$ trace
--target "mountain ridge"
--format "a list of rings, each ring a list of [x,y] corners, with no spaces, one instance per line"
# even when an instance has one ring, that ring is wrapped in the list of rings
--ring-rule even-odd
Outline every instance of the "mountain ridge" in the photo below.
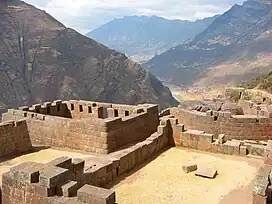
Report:
[[[212,86],[220,84],[238,84],[244,80],[256,77],[262,73],[266,72],[270,69],[272,51],[271,47],[272,43],[272,38],[271,34],[272,26],[271,18],[272,4],[268,4],[257,1],[247,1],[242,5],[235,5],[229,10],[213,21],[209,27],[199,34],[192,40],[154,57],[144,65],[153,73],[160,78],[169,82],[173,82],[189,86],[193,85],[198,86]]]
[[[215,19],[216,19],[219,15],[192,22],[187,20],[170,20],[157,16],[133,16],[126,16],[122,18],[112,20],[87,34],[89,36],[113,49],[123,52],[130,56],[145,56],[149,57],[169,49],[174,46],[194,37],[198,33],[203,30]]]

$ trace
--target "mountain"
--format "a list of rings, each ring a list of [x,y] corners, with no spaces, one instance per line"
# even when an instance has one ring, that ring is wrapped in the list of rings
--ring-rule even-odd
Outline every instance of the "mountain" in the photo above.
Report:
[[[272,60],[272,1],[268,0],[250,0],[241,5],[235,5],[229,10],[213,21],[211,25],[191,41],[175,47],[153,58],[145,64],[150,71],[162,79],[172,83],[181,84],[189,86],[193,85],[198,86],[213,86],[223,84],[240,84],[242,81],[252,79],[267,71],[271,70]]]
[[[0,7],[0,107],[1,110],[11,107],[15,107],[38,103],[42,101],[51,101],[57,99],[78,99],[130,104],[143,103],[157,103],[164,107],[176,105],[177,101],[173,98],[168,88],[164,87],[159,80],[140,65],[130,60],[123,54],[110,49],[85,36],[80,34],[74,30],[66,27],[45,12],[21,1],[8,1],[11,3],[3,3],[1,0]]]
[[[127,16],[120,19],[115,19],[100,27],[87,34],[86,35],[111,48],[125,53],[137,60],[145,59],[167,50],[174,46],[180,44],[184,41],[190,39],[207,28],[218,16],[207,18],[202,20],[198,20],[194,22],[179,20],[170,20],[156,16]]]

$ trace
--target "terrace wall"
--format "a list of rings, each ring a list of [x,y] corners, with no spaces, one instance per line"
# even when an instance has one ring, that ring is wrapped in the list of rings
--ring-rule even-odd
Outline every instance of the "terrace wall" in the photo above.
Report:
[[[181,124],[185,124],[187,129],[191,129],[202,130],[209,134],[214,134],[214,137],[217,138],[219,134],[225,134],[228,139],[235,139],[242,140],[246,139],[251,140],[267,140],[272,139],[272,118],[259,117],[255,116],[239,115],[230,115],[230,113],[224,112],[218,112],[218,115],[211,115],[211,112],[206,113],[202,113],[195,111],[188,111],[183,109],[177,108],[171,108],[170,111],[171,115],[175,116]]]

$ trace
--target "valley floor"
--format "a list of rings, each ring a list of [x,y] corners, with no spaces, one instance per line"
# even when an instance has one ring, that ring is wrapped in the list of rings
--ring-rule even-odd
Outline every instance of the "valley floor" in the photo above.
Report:
[[[255,158],[245,158],[233,156],[214,154],[208,154],[201,152],[176,148],[172,148],[163,153],[155,159],[133,174],[127,175],[118,183],[112,187],[116,190],[117,204],[152,204],[156,203],[165,204],[197,204],[201,203],[218,204],[225,204],[234,203],[245,204],[252,203],[251,199],[252,195],[252,182],[258,169],[262,164],[263,161]],[[211,180],[195,176],[194,173],[185,174],[181,166],[189,162],[210,166],[214,166],[218,170],[218,174],[216,178]]]
[[[202,100],[207,99],[211,100],[215,98],[219,95],[222,95],[225,91],[226,86],[222,87],[215,87],[211,88],[207,87],[197,87],[185,88],[177,86],[172,84],[166,83],[163,84],[168,87],[172,93],[173,97],[180,102],[182,101],[197,100]]]

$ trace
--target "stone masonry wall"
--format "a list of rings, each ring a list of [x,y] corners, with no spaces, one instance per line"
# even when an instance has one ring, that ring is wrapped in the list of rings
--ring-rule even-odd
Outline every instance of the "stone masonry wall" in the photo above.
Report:
[[[135,112],[131,113],[133,115],[122,117],[114,117],[112,110],[114,108],[109,108],[105,109],[111,117],[105,118],[98,116],[102,107],[96,106],[92,108],[92,113],[97,115],[92,117],[81,117],[81,119],[76,119],[65,117],[61,117],[37,113],[41,106],[36,105],[33,108],[28,108],[24,107],[17,110],[12,109],[2,115],[3,121],[12,120],[27,119],[27,126],[29,131],[29,135],[32,143],[47,146],[67,148],[89,152],[103,153],[104,154],[111,152],[125,145],[145,139],[151,134],[155,132],[159,123],[158,110],[158,105],[147,105],[135,106]],[[30,109],[31,112],[27,111]]]
[[[30,151],[32,148],[29,135],[28,133],[26,121],[24,120],[20,120],[18,121],[8,121],[0,123],[0,157],[3,156],[10,156],[19,154]]]
[[[246,139],[253,140],[265,140],[272,139],[272,118],[259,117],[255,116],[239,115],[231,115],[228,113],[221,112],[216,116],[206,113],[202,113],[194,111],[188,111],[183,109],[177,108],[171,108],[170,113],[176,117],[181,124],[185,124],[186,128],[191,129],[202,130],[210,134],[214,134],[214,137],[217,138],[219,134],[225,134],[228,139],[235,139],[242,140]]]
[[[33,145],[42,145],[52,147],[56,147],[67,148],[89,152],[106,153],[110,150],[107,143],[108,142],[106,126],[106,122],[102,119],[95,118],[91,118],[87,119],[89,121],[83,121],[66,118],[45,115],[39,114],[34,114],[30,112],[23,112],[19,110],[9,110],[9,112],[2,115],[4,121],[9,120],[16,120],[24,118],[27,119],[27,126],[30,138]]]
[[[115,204],[115,193],[111,190],[100,188],[111,182],[121,175],[133,169],[140,164],[154,156],[169,145],[169,122],[167,118],[161,118],[161,122],[157,129],[157,132],[154,133],[145,140],[125,149],[106,155],[83,159],[73,159],[66,157],[60,157],[46,164],[27,162],[12,168],[6,173],[2,174],[2,204],[12,204],[16,203],[25,204],[73,204],[82,204],[86,203],[93,204]]]
[[[244,156],[249,155],[257,156],[259,157],[263,157],[265,161],[271,159],[271,144],[269,147],[268,143],[272,144],[270,140],[268,141],[242,140],[232,139],[228,139],[225,134],[220,134],[217,140],[213,134],[210,134],[202,130],[187,129],[183,124],[178,124],[177,118],[170,118],[172,133],[173,131],[173,136],[172,145],[204,151],[223,154]]]
[[[72,116],[69,109],[68,109],[67,105],[60,100],[57,100],[53,102],[45,102],[42,104],[36,104],[29,107],[27,106],[19,107],[19,110],[35,113],[47,115],[63,117],[68,118],[72,118]]]
[[[144,105],[133,106],[131,105],[114,104],[98,102],[89,101],[77,100],[71,100],[69,101],[64,101],[63,103],[67,105],[67,107],[71,113],[73,119],[74,118],[78,118],[76,119],[91,117],[107,118],[110,117],[122,117],[129,116],[137,112],[135,111],[138,110]],[[110,114],[108,109],[112,109],[110,110],[114,114]]]

